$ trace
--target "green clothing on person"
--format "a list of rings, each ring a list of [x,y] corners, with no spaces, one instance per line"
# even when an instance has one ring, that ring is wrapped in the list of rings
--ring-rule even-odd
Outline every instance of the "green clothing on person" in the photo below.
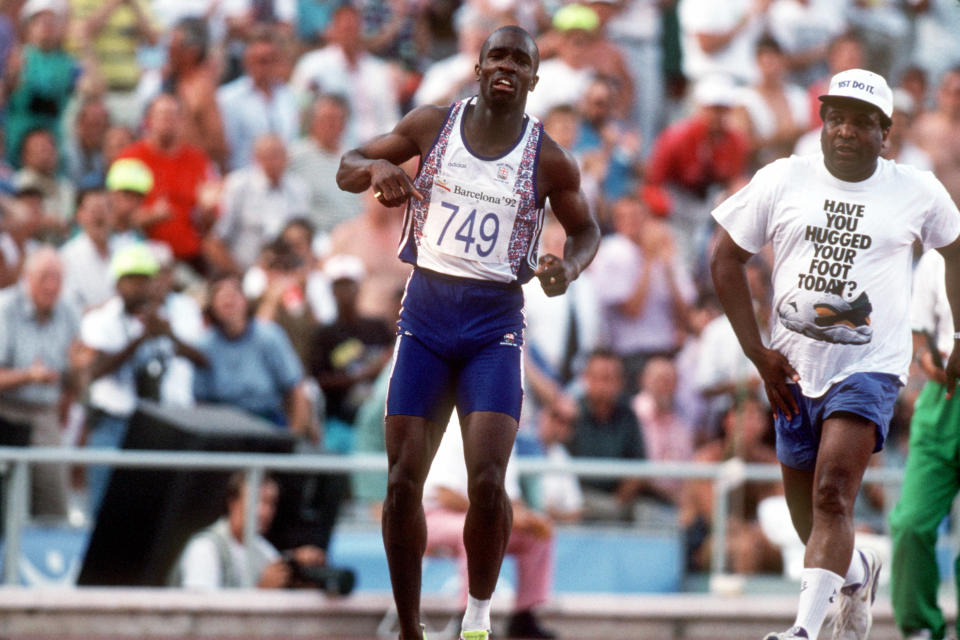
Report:
[[[45,51],[29,44],[23,48],[23,64],[16,87],[10,95],[7,105],[5,130],[8,162],[17,168],[21,167],[20,156],[23,139],[33,129],[47,129],[53,133],[58,147],[61,148],[61,117],[73,91],[80,70],[74,58],[61,49]]]
[[[900,498],[890,516],[892,541],[891,596],[896,624],[905,636],[922,629],[930,630],[933,640],[944,639],[946,625],[943,613],[938,605],[938,592],[941,580],[936,555],[937,532],[940,524],[949,512],[960,487],[960,392],[947,400],[944,386],[929,381],[916,400],[910,427],[909,448]],[[960,595],[960,555],[955,561],[954,575]],[[960,635],[960,622],[956,628]]]

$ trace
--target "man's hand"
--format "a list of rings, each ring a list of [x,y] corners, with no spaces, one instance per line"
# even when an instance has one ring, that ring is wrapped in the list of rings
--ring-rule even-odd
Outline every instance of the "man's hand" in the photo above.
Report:
[[[955,391],[958,381],[960,381],[960,348],[955,341],[954,347],[946,365],[944,377],[945,378],[946,394],[947,398],[952,398]]]
[[[795,415],[799,414],[799,408],[786,381],[787,377],[794,382],[800,381],[799,375],[783,354],[773,349],[763,348],[756,357],[751,357],[763,380],[766,393],[770,403],[773,408],[782,412],[787,419],[791,419]]]
[[[371,165],[370,169],[371,187],[377,200],[386,207],[398,207],[412,197],[422,201],[424,197],[414,186],[412,181],[405,171],[396,165],[386,160],[378,160]]]
[[[542,287],[547,296],[551,297],[563,294],[569,285],[577,276],[575,268],[572,264],[552,254],[547,254],[540,257],[538,267],[534,274],[539,278]]]
[[[933,354],[928,350],[924,350],[920,355],[917,360],[919,367],[927,378],[945,386],[947,382],[945,371],[934,363]]]
[[[49,367],[48,367],[42,360],[37,359],[28,367],[27,373],[31,384],[52,384],[58,381],[60,377],[59,372]]]
[[[514,512],[513,525],[514,530],[527,532],[539,539],[550,539],[553,534],[553,525],[551,520],[543,514],[538,513],[523,505],[515,503],[513,507]]]
[[[292,578],[292,573],[288,563],[281,559],[271,563],[265,568],[261,574],[257,584],[258,588],[273,589],[278,589],[287,587],[290,583]]]
[[[325,561],[325,551],[314,545],[303,545],[292,550],[292,556],[296,563],[301,566],[307,567],[324,565]]]
[[[168,321],[157,314],[157,310],[154,306],[145,314],[142,319],[144,326],[145,333],[151,337],[157,337],[165,335],[172,337],[172,330]]]

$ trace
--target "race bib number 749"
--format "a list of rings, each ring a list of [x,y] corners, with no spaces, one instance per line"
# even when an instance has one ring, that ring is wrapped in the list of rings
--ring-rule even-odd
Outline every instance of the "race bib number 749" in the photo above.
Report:
[[[487,263],[503,263],[507,261],[508,248],[520,200],[509,194],[484,192],[480,188],[467,186],[450,181],[437,179],[434,183],[422,241],[428,243],[436,250],[455,257]]]

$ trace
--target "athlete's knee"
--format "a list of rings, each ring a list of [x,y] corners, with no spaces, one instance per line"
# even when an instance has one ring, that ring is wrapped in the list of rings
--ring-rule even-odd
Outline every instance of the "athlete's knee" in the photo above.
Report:
[[[850,490],[847,479],[832,474],[828,477],[823,478],[814,486],[813,501],[813,509],[815,513],[833,517],[839,517],[852,515],[856,492]]]
[[[473,474],[468,483],[468,495],[471,505],[484,510],[497,508],[503,504],[506,499],[506,495],[504,487],[504,474],[495,466],[491,465]]]
[[[396,466],[388,475],[385,508],[409,508],[418,504],[422,501],[423,482],[418,475],[411,470]]]

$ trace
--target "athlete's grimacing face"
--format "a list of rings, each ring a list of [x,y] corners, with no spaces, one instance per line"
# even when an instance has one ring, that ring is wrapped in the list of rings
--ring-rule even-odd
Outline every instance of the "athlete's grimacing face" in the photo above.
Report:
[[[488,103],[512,102],[525,99],[526,93],[535,87],[538,79],[536,73],[539,62],[539,54],[535,44],[529,35],[519,30],[504,29],[495,32],[487,40],[475,69],[480,82],[480,93]]]
[[[821,144],[826,166],[835,177],[848,181],[860,181],[870,177],[875,169],[877,160],[882,151],[889,129],[883,127],[880,112],[875,108],[858,100],[833,100],[825,104],[823,115],[824,124],[821,133]]]

